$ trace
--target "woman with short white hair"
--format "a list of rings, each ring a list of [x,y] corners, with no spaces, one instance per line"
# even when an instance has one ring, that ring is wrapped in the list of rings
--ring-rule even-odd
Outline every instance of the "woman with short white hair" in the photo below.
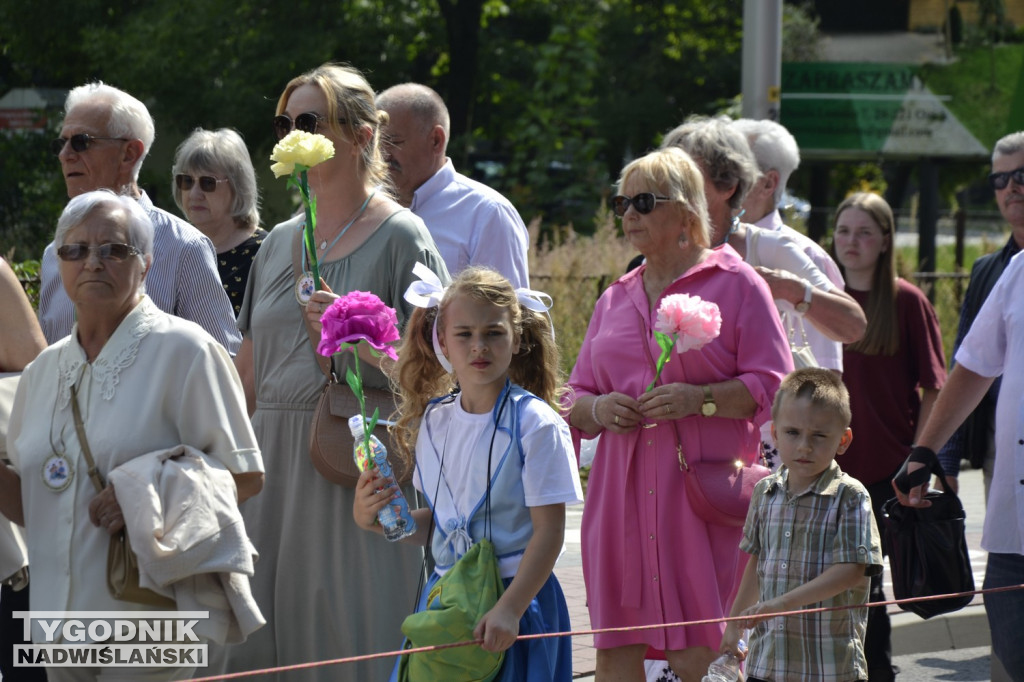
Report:
[[[107,485],[98,493],[90,470],[94,468],[105,481],[112,470],[144,454],[187,445],[218,461],[232,474],[239,503],[262,490],[262,459],[246,412],[242,387],[226,349],[196,324],[162,312],[145,294],[144,279],[153,259],[153,224],[136,200],[99,189],[72,198],[59,219],[55,243],[63,286],[75,308],[76,322],[70,335],[47,347],[24,372],[17,391],[7,440],[12,467],[0,467],[0,511],[11,520],[24,525],[32,574],[31,610],[36,611],[150,611],[170,609],[115,599],[107,588],[107,558],[110,538],[125,528],[125,518],[113,487]],[[70,668],[56,667],[48,669],[50,681],[95,679],[103,670],[103,679],[157,680],[191,678],[192,668]]]

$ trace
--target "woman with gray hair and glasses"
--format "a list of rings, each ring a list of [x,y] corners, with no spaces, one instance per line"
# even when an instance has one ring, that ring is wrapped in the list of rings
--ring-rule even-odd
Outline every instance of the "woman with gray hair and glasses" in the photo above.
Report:
[[[232,304],[236,318],[239,313],[252,261],[268,233],[259,227],[259,200],[255,171],[246,146],[240,134],[231,129],[223,128],[214,131],[197,128],[177,149],[172,171],[173,179],[172,189],[174,200],[189,222],[210,238],[216,251],[219,276]]]
[[[704,185],[712,231],[712,247],[718,247],[727,243],[766,280],[781,314],[805,317],[810,324],[806,330],[809,342],[820,336],[835,343],[853,343],[864,335],[867,323],[864,313],[852,298],[834,285],[803,251],[797,242],[785,235],[742,223],[742,204],[760,176],[756,160],[744,135],[735,128],[727,118],[693,117],[666,134],[661,148],[676,146],[687,152],[699,166],[705,178]],[[827,367],[842,372],[842,364]]]

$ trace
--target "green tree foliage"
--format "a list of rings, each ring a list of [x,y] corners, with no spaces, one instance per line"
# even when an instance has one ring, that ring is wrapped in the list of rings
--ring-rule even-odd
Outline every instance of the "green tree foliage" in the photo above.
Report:
[[[279,93],[290,78],[327,60],[348,62],[362,69],[377,90],[404,81],[421,81],[437,89],[448,103],[453,117],[452,155],[460,169],[471,170],[469,161],[485,154],[505,170],[490,181],[513,197],[527,221],[540,214],[548,221],[574,220],[578,229],[590,233],[595,209],[625,160],[644,153],[689,113],[706,113],[739,90],[742,0],[680,0],[652,3],[641,0],[578,0],[562,3],[536,0],[296,0],[286,3],[252,0],[80,0],[59,6],[0,2],[0,93],[14,86],[71,87],[98,78],[133,93],[149,105],[157,124],[157,141],[140,179],[159,205],[170,208],[169,169],[174,148],[194,127],[234,127],[244,135],[257,166],[264,194],[264,222],[270,226],[293,210],[292,197],[267,173],[265,160],[273,143],[269,124]],[[45,177],[62,184],[53,157],[12,154],[22,177]],[[0,241],[11,240],[9,228]]]
[[[49,146],[56,134],[51,126],[48,130],[0,134],[0,238],[0,255],[12,261],[40,258],[47,243],[51,241],[58,217],[66,200],[65,188],[59,172],[54,172],[54,160]]]

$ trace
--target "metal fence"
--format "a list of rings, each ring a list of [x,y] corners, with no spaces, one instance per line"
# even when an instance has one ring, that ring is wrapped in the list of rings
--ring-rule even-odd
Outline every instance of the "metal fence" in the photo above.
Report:
[[[552,314],[562,352],[565,369],[570,369],[577,355],[597,298],[614,279],[612,275],[593,275],[569,277],[542,275],[531,275],[531,286],[549,293],[555,302]],[[932,301],[939,319],[947,361],[950,356],[957,329],[960,308],[969,278],[969,273],[922,273],[912,273],[911,279]],[[38,278],[26,278],[21,281],[34,307],[38,306],[40,282]]]

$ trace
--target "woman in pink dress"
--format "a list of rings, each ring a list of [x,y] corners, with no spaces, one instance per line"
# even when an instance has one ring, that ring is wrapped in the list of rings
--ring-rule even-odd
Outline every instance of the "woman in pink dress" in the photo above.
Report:
[[[723,617],[727,614],[739,568],[740,528],[709,525],[698,517],[687,500],[678,449],[691,461],[741,460],[748,465],[760,455],[759,425],[769,418],[771,402],[783,376],[793,367],[789,347],[765,281],[730,248],[709,249],[710,230],[702,174],[689,156],[678,148],[665,148],[634,161],[623,170],[614,204],[628,241],[646,257],[646,263],[614,282],[598,301],[569,383],[576,392],[569,423],[586,439],[601,434],[589,480],[582,527],[583,566],[592,625],[596,628],[646,625]],[[643,679],[643,660],[648,647],[665,652],[674,671],[684,680],[699,680],[716,653],[725,626],[717,624],[596,635],[597,680]],[[683,292],[718,304],[722,319],[721,334],[702,349],[673,354],[652,391],[644,392],[655,376],[655,360],[660,352],[652,329],[662,297]]]

